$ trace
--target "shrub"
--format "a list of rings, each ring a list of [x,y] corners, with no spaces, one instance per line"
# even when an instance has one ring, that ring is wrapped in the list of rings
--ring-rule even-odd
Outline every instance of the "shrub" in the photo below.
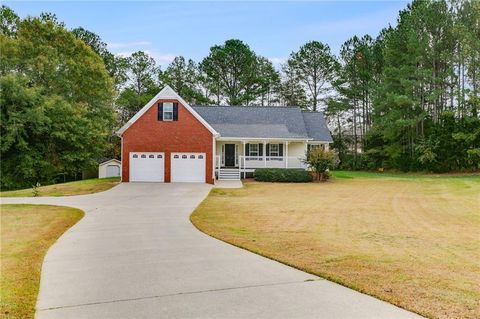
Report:
[[[39,195],[39,189],[37,189],[41,186],[39,182],[35,183],[37,184],[32,185],[32,191],[33,197],[38,197]]]
[[[255,170],[254,174],[254,178],[256,181],[271,182],[295,182],[293,183],[312,182],[312,177],[309,172],[301,169],[294,169],[272,168],[260,168]]]
[[[315,174],[316,176],[316,180],[323,180],[328,179],[328,174],[327,176],[326,171],[334,167],[338,162],[338,158],[336,154],[332,151],[325,150],[318,148],[317,149],[313,149],[306,153],[306,158],[304,161]]]

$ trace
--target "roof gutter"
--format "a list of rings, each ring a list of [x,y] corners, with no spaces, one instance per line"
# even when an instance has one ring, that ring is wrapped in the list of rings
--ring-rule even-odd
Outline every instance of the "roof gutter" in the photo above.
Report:
[[[268,137],[222,137],[218,140],[225,141],[240,141],[245,140],[260,141],[267,140],[272,141],[270,140],[279,141],[277,140],[286,141],[310,141],[314,139],[310,138],[284,138],[280,137],[276,138]]]

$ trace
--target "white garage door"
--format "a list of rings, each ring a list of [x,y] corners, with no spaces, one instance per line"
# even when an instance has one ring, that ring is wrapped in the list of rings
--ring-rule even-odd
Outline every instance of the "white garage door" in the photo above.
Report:
[[[205,153],[171,153],[171,182],[205,182],[205,170],[206,166]]]
[[[130,182],[164,182],[164,152],[130,152]]]

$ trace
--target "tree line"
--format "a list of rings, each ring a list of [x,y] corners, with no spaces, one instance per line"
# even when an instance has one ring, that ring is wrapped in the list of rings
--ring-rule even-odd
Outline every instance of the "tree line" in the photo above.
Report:
[[[291,53],[286,62],[276,68],[269,59],[259,55],[241,40],[233,39],[211,47],[208,56],[197,62],[179,55],[163,70],[147,52],[139,51],[125,57],[113,54],[98,35],[81,27],[69,29],[51,13],[21,19],[8,7],[2,6],[0,14],[0,42],[2,58],[0,62],[1,141],[0,148],[2,160],[0,182],[3,189],[27,186],[37,182],[50,182],[65,174],[72,179],[105,157],[119,157],[119,141],[113,132],[131,117],[167,83],[190,104],[242,105],[275,105],[296,106],[326,113],[334,138],[334,148],[339,154],[342,168],[351,169],[388,169],[442,171],[478,169],[480,160],[479,84],[480,50],[480,3],[475,1],[414,1],[400,12],[396,27],[386,27],[376,36],[353,36],[342,45],[339,54],[335,55],[327,44],[317,41],[310,41]]]
[[[440,172],[478,169],[480,164],[480,125],[478,112],[480,108],[479,90],[480,86],[480,1],[414,1],[401,11],[395,28],[386,28],[374,39],[367,35],[360,38],[354,37],[345,42],[341,50],[339,60],[341,66],[337,77],[334,81],[335,95],[328,99],[327,113],[336,124],[334,128],[335,146],[345,167],[355,169],[395,168],[406,171],[421,170]]]

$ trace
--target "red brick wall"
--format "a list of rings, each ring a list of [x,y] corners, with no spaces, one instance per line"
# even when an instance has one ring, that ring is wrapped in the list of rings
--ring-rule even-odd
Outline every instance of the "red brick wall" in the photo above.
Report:
[[[199,152],[206,153],[206,183],[213,184],[212,171],[213,159],[212,148],[213,138],[212,133],[189,112],[179,101],[162,99],[157,101],[133,124],[123,133],[122,174],[122,182],[129,182],[129,152],[165,152],[165,182],[170,182],[171,178],[170,166],[171,158],[171,152]],[[178,121],[157,121],[157,104],[160,102],[178,102]]]

